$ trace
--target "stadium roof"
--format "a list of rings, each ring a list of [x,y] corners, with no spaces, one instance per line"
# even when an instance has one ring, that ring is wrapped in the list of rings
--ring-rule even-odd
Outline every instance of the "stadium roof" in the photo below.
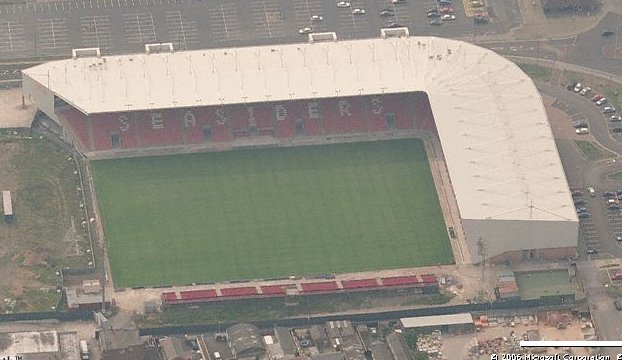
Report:
[[[514,64],[490,50],[455,40],[431,37],[403,37],[394,38],[263,46],[164,53],[79,58],[49,62],[23,71],[24,77],[29,78],[86,114],[137,110],[307,99],[421,91],[428,94],[452,183],[463,219],[578,221],[542,101],[532,80]]]
[[[405,318],[401,318],[400,321],[402,325],[405,329],[413,328],[430,327],[442,326],[447,325],[454,325],[469,324],[473,323],[473,319],[470,313],[460,313],[459,314],[439,315],[431,316],[413,317]]]

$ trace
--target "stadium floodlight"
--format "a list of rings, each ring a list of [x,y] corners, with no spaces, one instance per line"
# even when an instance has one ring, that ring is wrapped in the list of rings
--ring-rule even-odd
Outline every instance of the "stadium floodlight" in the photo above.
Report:
[[[76,60],[76,59],[80,58],[89,57],[95,57],[99,58],[101,55],[100,49],[101,48],[98,47],[94,48],[84,48],[72,49],[72,59]]]
[[[327,42],[328,41],[333,42],[337,41],[337,36],[335,32],[327,32],[323,33],[311,33],[307,36],[309,36],[309,43],[323,42]]]
[[[401,27],[397,28],[385,28],[381,29],[381,38],[385,39],[391,37],[408,37],[409,35],[409,31],[407,27]]]
[[[157,53],[171,53],[174,51],[173,44],[171,43],[155,43],[153,44],[145,44],[145,52],[146,54]]]

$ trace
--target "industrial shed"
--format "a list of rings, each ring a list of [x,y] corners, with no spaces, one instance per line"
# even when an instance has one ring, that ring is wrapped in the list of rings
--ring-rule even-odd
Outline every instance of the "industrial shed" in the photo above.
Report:
[[[474,323],[471,314],[467,313],[461,313],[459,314],[441,315],[417,317],[403,318],[400,319],[401,326],[405,329],[411,329],[416,330],[419,332],[431,332],[435,330],[440,330],[444,333],[458,334],[463,333],[469,333],[474,331]]]

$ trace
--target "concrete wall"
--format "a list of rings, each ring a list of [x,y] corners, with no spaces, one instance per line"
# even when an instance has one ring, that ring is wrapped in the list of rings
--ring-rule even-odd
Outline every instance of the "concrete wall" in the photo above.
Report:
[[[479,262],[478,248],[477,244],[480,236],[487,246],[487,258],[493,258],[502,261],[509,259],[516,261],[524,260],[531,255],[529,250],[541,250],[532,252],[533,258],[542,258],[561,259],[565,257],[576,255],[576,249],[578,238],[579,225],[578,221],[539,221],[517,220],[499,220],[487,219],[481,220],[463,219],[463,225],[466,236],[467,245],[474,262]]]
[[[37,107],[48,116],[58,123],[59,123],[54,111],[54,94],[43,85],[35,81],[26,75],[22,75],[22,81],[23,93],[26,98],[36,104]]]

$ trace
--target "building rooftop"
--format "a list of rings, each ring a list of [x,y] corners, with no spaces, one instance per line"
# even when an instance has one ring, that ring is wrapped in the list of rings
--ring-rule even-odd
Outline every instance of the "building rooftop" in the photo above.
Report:
[[[87,114],[141,110],[296,100],[423,91],[428,95],[462,219],[529,220],[578,222],[569,189],[541,98],[533,82],[517,65],[488,49],[452,39],[429,37],[394,37],[383,39],[371,39],[144,54],[79,58],[48,62],[23,71],[25,94],[34,96],[46,88],[68,103]]]
[[[403,327],[407,329],[410,328],[431,327],[436,326],[451,325],[466,324],[473,323],[473,319],[470,313],[461,313],[459,314],[439,315],[431,316],[413,317],[405,318],[401,318],[400,321]]]
[[[393,332],[387,335],[386,341],[391,353],[395,359],[404,360],[414,360],[412,352],[408,347],[405,341],[404,337],[401,333]]]
[[[133,346],[142,345],[138,330],[130,330],[118,329],[120,330],[99,331],[99,337],[100,345],[103,351],[107,351],[128,348]]]
[[[26,332],[0,333],[0,343],[2,343],[4,348],[1,350],[1,354],[12,357],[19,355],[41,353],[58,353],[60,350],[58,333],[55,331],[30,331]]]

